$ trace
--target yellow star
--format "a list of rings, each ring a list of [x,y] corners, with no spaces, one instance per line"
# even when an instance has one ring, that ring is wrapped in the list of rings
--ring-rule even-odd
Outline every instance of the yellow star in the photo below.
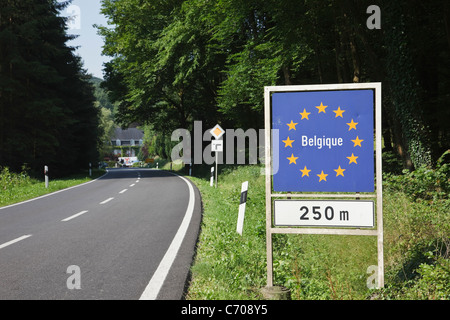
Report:
[[[334,170],[336,173],[336,177],[340,175],[344,177],[344,176],[343,172],[347,169],[342,169],[339,165],[339,168],[338,169],[334,169]]]
[[[296,130],[295,126],[299,123],[293,123],[292,119],[291,122],[292,123],[287,124],[289,127],[289,131],[292,129]]]
[[[353,152],[351,157],[346,157],[350,160],[349,164],[353,163],[357,164],[357,163],[356,159],[359,157],[355,156],[354,156]]]
[[[299,114],[302,116],[301,120],[305,119],[309,120],[308,116],[309,116],[310,113],[306,112],[306,109],[303,109],[305,110],[301,113]]]
[[[289,146],[292,147],[292,143],[296,140],[290,140],[289,136],[287,139],[288,140],[283,140],[281,141],[285,143],[285,148]]]
[[[322,113],[326,113],[325,109],[329,106],[324,106],[322,102],[321,101],[321,105],[320,106],[316,106],[316,107],[319,111],[319,113],[324,112]]]
[[[351,129],[355,129],[356,131],[356,125],[359,123],[355,123],[353,119],[352,118],[351,123],[347,123],[348,126],[349,124],[349,132]]]
[[[296,164],[296,159],[297,161],[298,157],[294,157],[293,153],[290,158],[289,156],[287,159],[291,162],[288,164],[292,164],[292,163]]]
[[[346,110],[341,110],[339,106],[337,110],[333,110],[333,111],[336,115],[335,118],[339,117],[343,118],[343,114],[345,111]]]
[[[316,175],[320,178],[319,182],[323,181],[321,180],[327,181],[326,178],[328,175],[329,174],[325,174],[323,171],[323,169],[321,173],[321,174]]]
[[[302,169],[299,170],[302,172],[302,177],[307,176],[309,177],[309,172],[312,170],[308,170],[306,166],[305,167],[302,171]]]
[[[355,140],[351,140],[353,143],[354,141],[354,147],[358,146],[361,147],[362,147],[361,144],[362,140],[363,141],[365,140],[359,139],[358,135]]]

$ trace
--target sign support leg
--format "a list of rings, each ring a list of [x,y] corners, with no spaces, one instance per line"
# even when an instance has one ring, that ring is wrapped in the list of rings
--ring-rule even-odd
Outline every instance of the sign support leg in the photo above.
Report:
[[[378,235],[378,261],[378,288],[383,288],[384,286],[384,255],[383,244],[383,240],[382,236]]]
[[[376,117],[376,180],[377,202],[377,229],[378,233],[377,238],[378,264],[378,288],[384,288],[384,235],[383,212],[382,166],[382,115],[381,106],[382,100],[381,85],[380,83],[375,91],[376,109],[375,107]]]
[[[216,161],[215,177],[215,188],[217,188],[218,182],[217,184],[218,170],[218,153],[216,150],[215,155],[216,155],[216,159],[215,163]]]
[[[381,185],[380,188],[377,192],[378,192],[377,199],[377,241],[378,263],[378,275],[377,288],[384,288],[384,235],[382,205],[382,196]]]
[[[272,239],[272,235],[269,229],[266,233],[266,242],[267,262],[267,287],[273,287],[273,256]]]

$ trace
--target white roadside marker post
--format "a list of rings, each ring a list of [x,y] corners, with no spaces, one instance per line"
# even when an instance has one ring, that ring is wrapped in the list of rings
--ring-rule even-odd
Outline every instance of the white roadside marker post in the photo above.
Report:
[[[48,168],[48,166],[44,166],[45,183],[45,188],[48,188],[49,186]]]
[[[239,233],[242,237],[245,212],[248,189],[248,181],[242,182],[241,193],[239,209],[237,225],[237,233]]]
[[[210,187],[213,187],[214,183],[214,167],[211,167],[211,171],[210,182]]]

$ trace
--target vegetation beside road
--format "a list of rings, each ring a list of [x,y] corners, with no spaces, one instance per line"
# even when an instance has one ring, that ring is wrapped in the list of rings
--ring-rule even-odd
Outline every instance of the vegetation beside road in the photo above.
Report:
[[[435,170],[419,169],[414,172],[396,175],[386,174],[384,178],[384,212],[385,288],[381,290],[368,289],[366,284],[369,277],[367,270],[369,266],[377,264],[376,237],[313,235],[274,235],[274,283],[289,288],[293,299],[450,299],[450,201],[448,196],[450,189],[450,169],[448,165],[441,165]],[[190,177],[201,191],[204,211],[196,258],[192,270],[192,278],[186,299],[262,299],[260,289],[266,285],[265,220],[265,191],[264,176],[260,174],[261,166],[243,166],[237,167],[223,166],[219,176],[219,188],[210,187],[208,169],[194,170],[195,177]],[[245,180],[250,182],[245,216],[243,236],[237,234],[236,227],[241,185]]]
[[[0,207],[16,203],[27,200],[60,190],[77,185],[90,181],[99,177],[106,172],[103,170],[92,169],[92,176],[90,176],[88,171],[72,175],[65,178],[53,179],[50,176],[49,187],[45,189],[45,184],[43,180],[30,177],[27,172],[26,168],[22,168],[21,173],[14,173],[7,167],[0,168]]]

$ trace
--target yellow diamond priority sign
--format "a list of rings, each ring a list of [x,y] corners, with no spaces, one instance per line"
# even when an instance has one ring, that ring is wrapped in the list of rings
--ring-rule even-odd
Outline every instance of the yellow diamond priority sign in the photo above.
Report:
[[[214,128],[210,130],[210,132],[214,138],[218,140],[219,139],[225,134],[225,130],[221,128],[219,124],[217,124]]]

